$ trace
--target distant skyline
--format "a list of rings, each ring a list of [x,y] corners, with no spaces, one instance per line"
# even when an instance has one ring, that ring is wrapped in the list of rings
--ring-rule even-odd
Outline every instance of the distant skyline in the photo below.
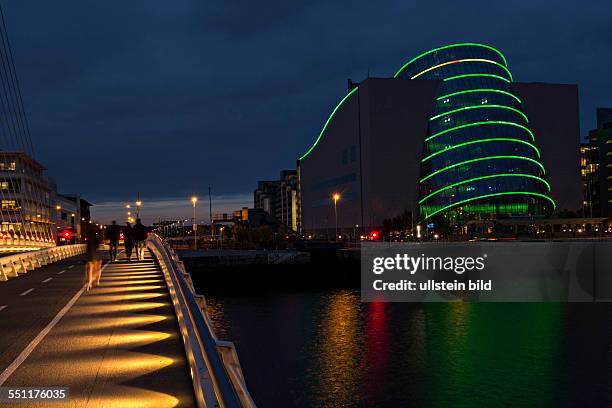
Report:
[[[367,76],[390,77],[403,63],[426,50],[450,43],[469,41],[493,45],[505,54],[516,81],[574,83],[579,85],[581,136],[595,126],[595,107],[612,107],[612,77],[608,72],[612,62],[612,8],[608,1],[559,1],[553,6],[541,0],[500,3],[438,1],[419,4],[398,1],[379,3],[356,1],[349,4],[324,2],[221,2],[143,0],[94,2],[67,0],[60,3],[35,0],[2,3],[31,128],[36,158],[49,169],[47,174],[57,181],[60,192],[79,194],[98,205],[94,214],[104,221],[123,210],[120,204],[135,199],[138,193],[162,213],[174,214],[166,205],[198,193],[207,194],[207,187],[212,184],[219,212],[230,210],[237,196],[252,206],[251,196],[257,180],[277,178],[281,169],[294,168],[296,159],[310,147],[333,106],[345,95],[347,77],[359,82]],[[185,211],[176,209],[176,219]]]

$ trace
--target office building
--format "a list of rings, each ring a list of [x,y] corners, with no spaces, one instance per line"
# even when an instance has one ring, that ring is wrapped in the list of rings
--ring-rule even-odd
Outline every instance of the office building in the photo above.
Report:
[[[589,143],[582,146],[590,155],[588,163],[594,172],[590,180],[590,184],[585,187],[585,201],[592,202],[594,216],[608,217],[612,217],[612,108],[598,108],[596,112],[597,128],[589,131]]]
[[[52,183],[43,176],[44,167],[28,155],[22,152],[9,152],[1,151],[0,156],[0,179],[1,209],[0,214],[2,239],[0,249],[14,250],[16,248],[27,248],[31,249],[48,247],[55,245],[55,233],[52,229],[51,204]]]
[[[298,231],[299,214],[298,195],[298,176],[296,170],[283,170],[280,174],[280,179],[272,181],[259,181],[257,189],[254,192],[254,208],[263,210],[294,231]]]
[[[583,201],[582,214],[586,217],[598,217],[601,213],[600,199],[599,170],[599,162],[598,147],[596,141],[596,132],[592,130],[589,134],[589,142],[581,144],[580,149],[580,157],[581,173],[583,192]]]

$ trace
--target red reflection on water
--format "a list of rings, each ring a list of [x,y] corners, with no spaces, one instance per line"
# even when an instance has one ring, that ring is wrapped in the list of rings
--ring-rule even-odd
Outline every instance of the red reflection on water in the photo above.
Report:
[[[387,383],[388,364],[390,343],[390,337],[388,332],[389,310],[389,304],[385,302],[372,302],[368,304],[366,334],[366,347],[365,360],[367,373],[364,386],[370,403],[382,400],[385,396],[385,387]]]

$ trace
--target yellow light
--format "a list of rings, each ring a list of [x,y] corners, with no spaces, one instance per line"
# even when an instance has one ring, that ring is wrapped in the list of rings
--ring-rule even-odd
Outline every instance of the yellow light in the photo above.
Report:
[[[336,193],[333,194],[333,199],[334,201],[338,201],[341,197],[340,194]]]
[[[195,196],[194,195],[191,199],[191,201],[195,206],[195,204],[198,200],[199,199]]]
[[[131,206],[132,205],[128,204],[127,203],[126,208],[130,209],[128,208],[131,208]]]
[[[139,207],[142,205],[142,201],[138,200],[140,201],[136,201],[136,206]]]
[[[61,206],[59,205],[57,205],[56,208],[56,210],[61,210]]]

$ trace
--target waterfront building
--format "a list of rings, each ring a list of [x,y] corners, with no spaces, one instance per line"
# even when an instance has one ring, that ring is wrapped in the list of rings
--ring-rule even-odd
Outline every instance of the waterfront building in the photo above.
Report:
[[[0,151],[0,183],[1,205],[0,214],[2,239],[0,249],[6,250],[43,248],[55,245],[55,231],[52,230],[51,203],[52,182],[43,177],[44,167],[28,155],[22,152],[12,152]]]
[[[78,235],[77,231],[79,223],[77,217],[80,212],[75,202],[58,193],[55,193],[52,208],[52,217],[55,228],[57,243],[59,245],[76,243],[78,240]]]
[[[55,199],[52,207],[53,221],[56,227],[58,243],[64,244],[84,242],[86,234],[92,223],[90,212],[91,203],[77,194],[63,194],[55,193]]]
[[[583,192],[583,201],[582,212],[584,216],[591,217],[597,217],[601,214],[600,197],[599,172],[599,166],[598,147],[596,142],[597,134],[594,130],[589,133],[589,142],[581,144],[580,149],[580,155],[581,173]]]
[[[598,108],[596,112],[597,122],[597,128],[589,132],[589,148],[596,151],[597,179],[597,185],[592,186],[592,194],[598,186],[598,197],[594,196],[594,201],[593,206],[599,207],[597,215],[604,217],[612,217],[612,108]]]
[[[254,208],[263,210],[294,231],[298,230],[299,217],[298,190],[298,177],[297,170],[285,170],[281,171],[279,180],[267,181],[259,181],[257,189],[254,192]]]
[[[577,86],[568,84],[516,83],[501,52],[489,46],[478,44],[454,44],[423,53],[403,65],[392,78],[368,78],[360,83],[349,82],[348,92],[333,110],[312,146],[298,160],[302,232],[329,235],[336,223],[348,236],[357,225],[361,234],[379,228],[385,220],[409,212],[415,226],[462,230],[468,221],[511,220],[535,220],[548,217],[557,209],[575,210],[581,207],[580,146]]]

